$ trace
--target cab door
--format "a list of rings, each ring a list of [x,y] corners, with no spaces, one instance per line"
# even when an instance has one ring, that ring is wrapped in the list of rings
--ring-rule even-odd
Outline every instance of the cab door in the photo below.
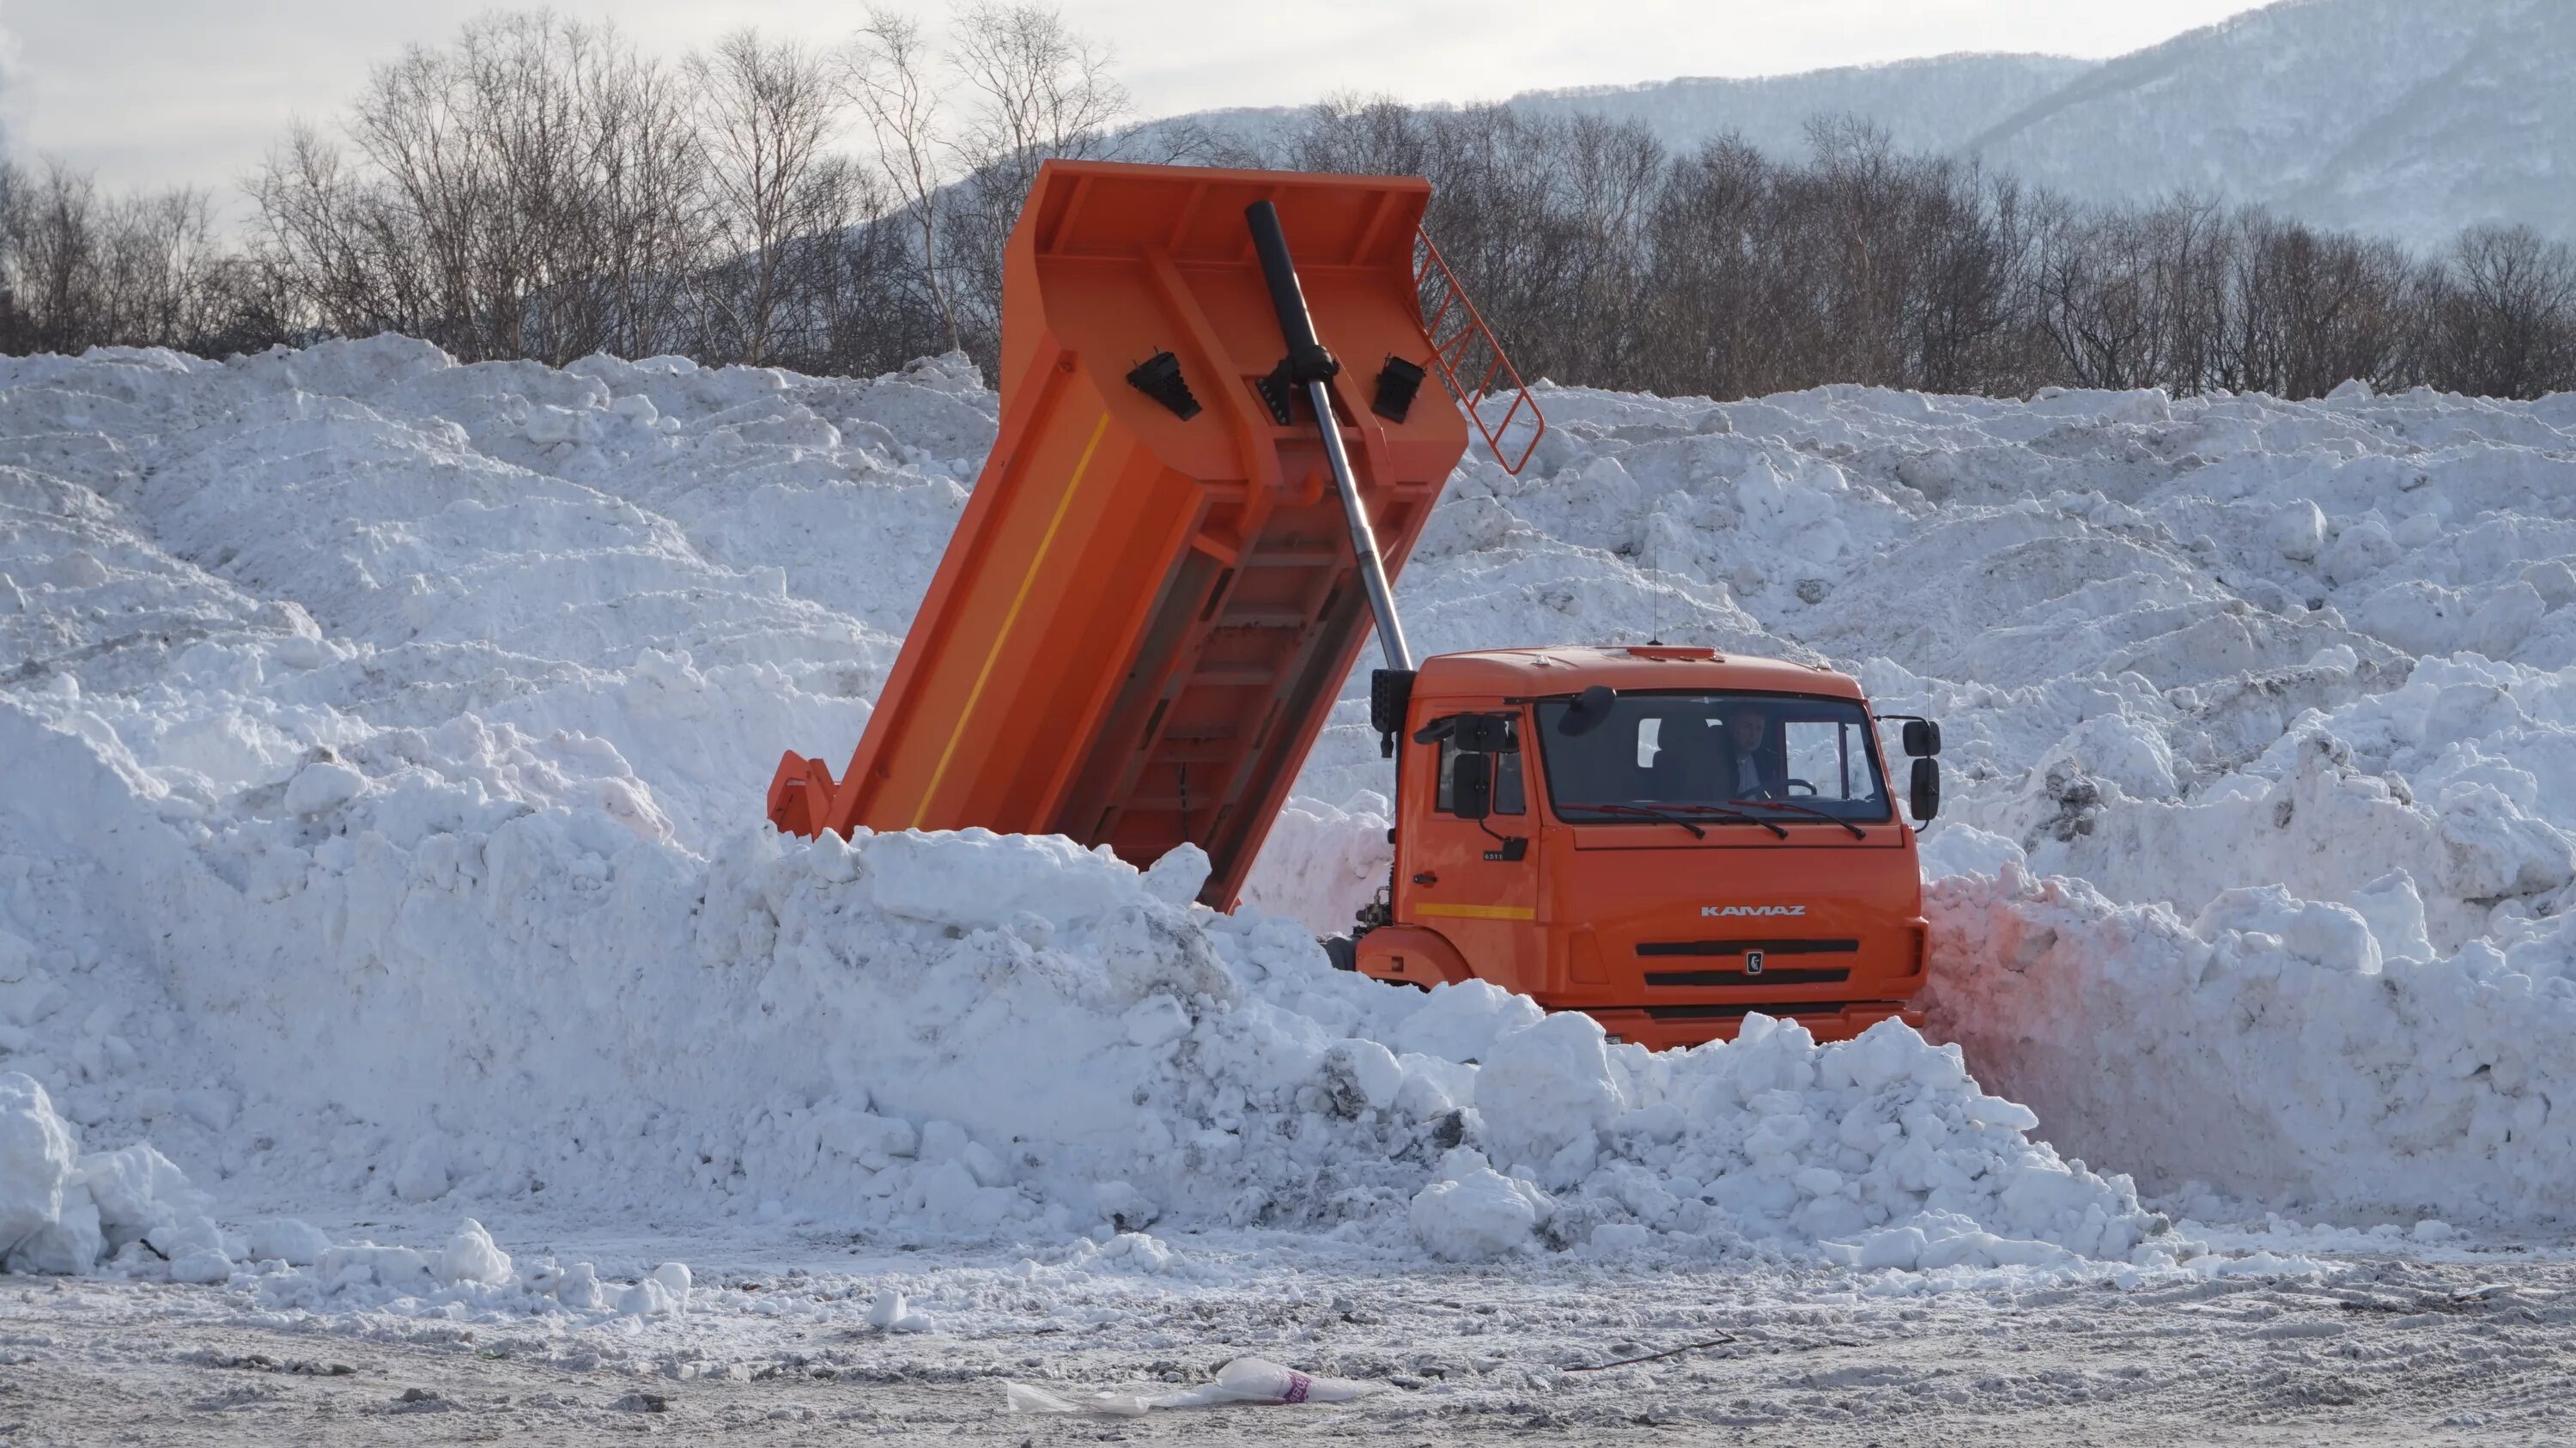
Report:
[[[1395,919],[1435,930],[1455,946],[1477,977],[1520,992],[1541,988],[1545,945],[1538,917],[1538,856],[1525,755],[1516,748],[1494,753],[1491,813],[1481,821],[1461,817],[1457,812],[1457,763],[1461,752],[1452,739],[1419,745],[1408,738],[1401,828],[1404,833],[1395,885]],[[1518,744],[1521,723],[1515,718],[1512,742]]]

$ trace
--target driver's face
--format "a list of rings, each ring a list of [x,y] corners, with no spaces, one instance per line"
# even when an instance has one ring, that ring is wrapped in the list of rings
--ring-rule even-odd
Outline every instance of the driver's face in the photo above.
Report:
[[[1726,720],[1726,730],[1736,749],[1750,751],[1759,747],[1767,731],[1767,719],[1761,712],[1746,710],[1731,714]]]

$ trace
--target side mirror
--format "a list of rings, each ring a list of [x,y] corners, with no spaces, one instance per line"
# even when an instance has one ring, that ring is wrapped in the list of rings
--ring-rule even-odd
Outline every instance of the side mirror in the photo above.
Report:
[[[1922,719],[1915,719],[1905,722],[1902,733],[1903,746],[1907,755],[1918,759],[1936,757],[1942,752],[1942,738],[1938,722]]]
[[[1617,699],[1616,691],[1607,685],[1592,685],[1581,691],[1558,722],[1559,733],[1569,737],[1575,737],[1592,731],[1608,719]]]
[[[1451,780],[1452,814],[1461,819],[1479,821],[1489,817],[1492,807],[1492,757],[1488,754],[1461,752],[1453,759]]]
[[[1937,761],[1928,757],[1916,757],[1912,767],[1909,809],[1916,823],[1929,822],[1938,815],[1941,803],[1941,780]]]
[[[1518,752],[1519,746],[1512,716],[1504,714],[1468,714],[1458,716],[1453,738],[1457,748],[1463,752],[1493,755]]]

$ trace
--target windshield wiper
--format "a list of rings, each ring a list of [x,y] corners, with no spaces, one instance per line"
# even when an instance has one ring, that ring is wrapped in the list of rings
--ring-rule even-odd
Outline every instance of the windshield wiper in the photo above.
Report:
[[[1775,822],[1742,813],[1719,805],[1694,803],[1684,804],[1677,803],[1661,807],[1676,810],[1687,810],[1705,815],[1727,823],[1754,824],[1769,830],[1778,838],[1788,839],[1788,832]]]
[[[1679,825],[1693,834],[1695,838],[1706,838],[1706,831],[1687,818],[1663,810],[1622,804],[1591,804],[1562,807],[1602,813],[1636,815]]]
[[[1678,811],[1686,810],[1699,813],[1724,823],[1757,825],[1769,830],[1778,838],[1788,838],[1788,832],[1772,821],[1728,810],[1720,806],[1694,804],[1651,807],[1621,804],[1562,805],[1559,808],[1640,815],[1679,824],[1692,831],[1695,837],[1705,838],[1705,833]]]
[[[1852,822],[1811,807],[1783,801],[1738,798],[1730,801],[1730,805],[1790,811],[1834,823],[1844,828],[1856,839],[1867,839],[1865,831]]]

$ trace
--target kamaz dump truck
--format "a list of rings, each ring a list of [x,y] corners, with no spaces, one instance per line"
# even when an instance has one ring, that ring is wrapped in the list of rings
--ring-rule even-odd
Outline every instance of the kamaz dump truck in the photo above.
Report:
[[[1517,472],[1545,427],[1533,399],[1419,227],[1431,189],[1425,180],[1056,161],[1042,167],[1007,246],[999,435],[847,770],[786,752],[768,789],[768,818],[787,832],[966,828],[1063,835],[1144,866],[1186,841],[1210,856],[1203,904],[1229,910],[1362,645],[1377,638],[1369,715],[1393,768],[1397,818],[1389,887],[1328,950],[1342,966],[1417,987],[1477,977],[1598,1018],[1618,1037],[1661,1047],[1731,1036],[1747,1013],[1792,1017],[1834,1038],[1900,1013],[1924,980],[1925,935],[1914,831],[1896,810],[1879,723],[1854,680],[1826,669],[1684,645],[1543,646],[1411,659],[1390,589],[1473,429]],[[1913,817],[1938,809],[1938,726],[1906,720]]]

